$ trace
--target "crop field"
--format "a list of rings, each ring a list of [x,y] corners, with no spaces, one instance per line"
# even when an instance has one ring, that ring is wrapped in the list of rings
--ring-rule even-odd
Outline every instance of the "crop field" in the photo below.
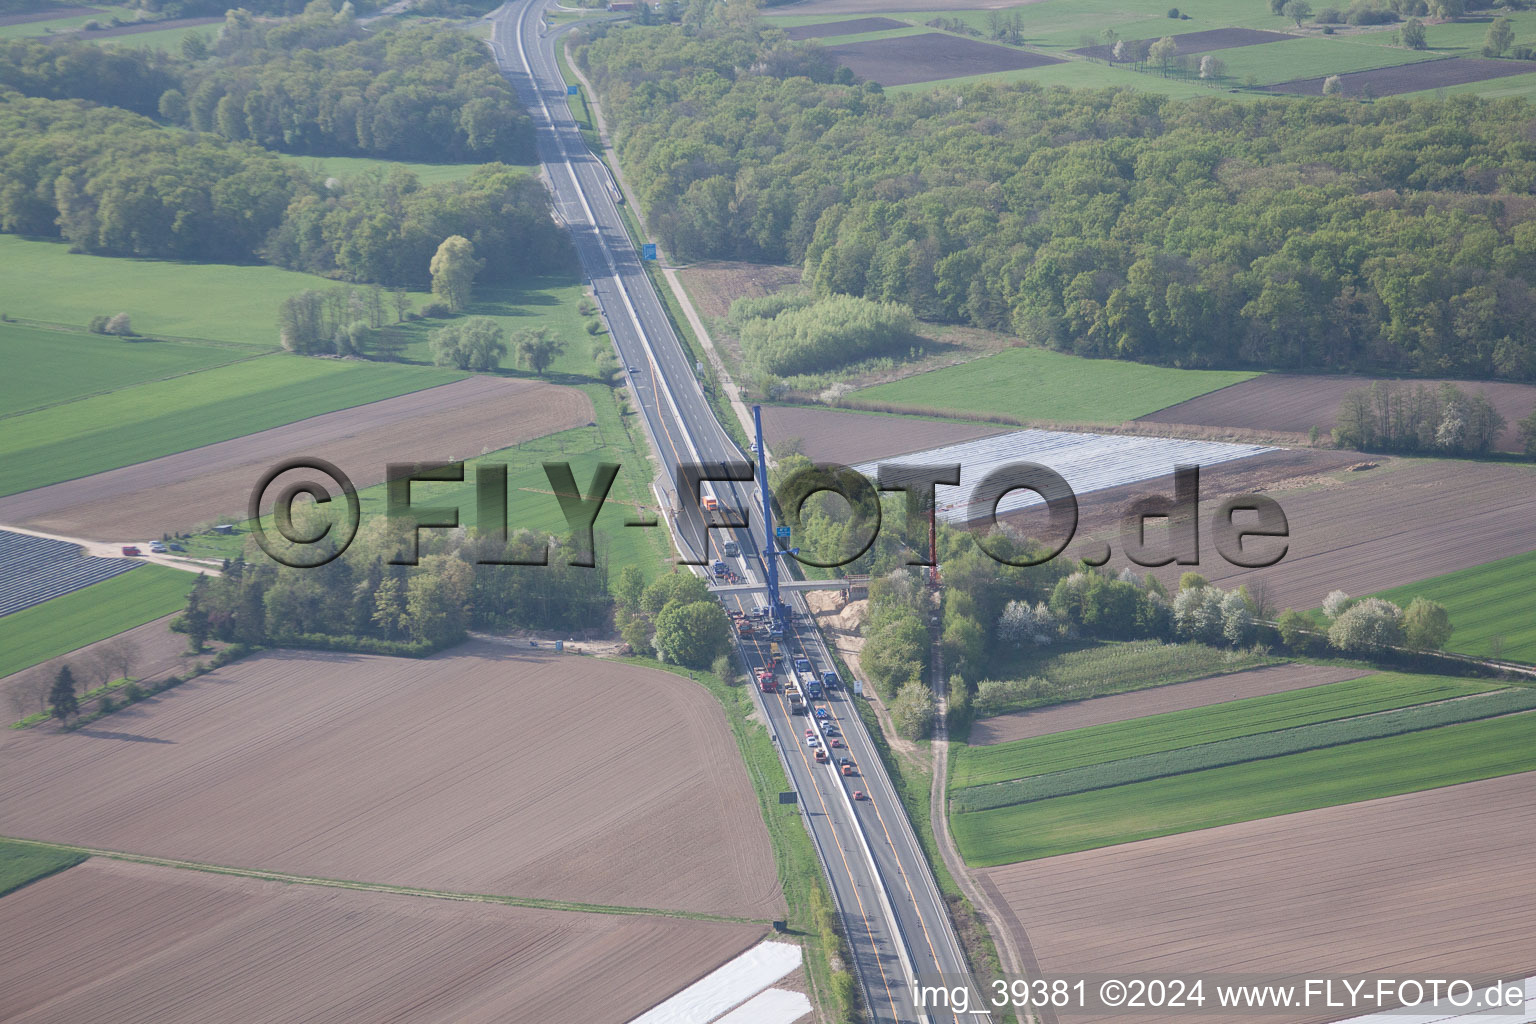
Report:
[[[14,235],[0,235],[0,261],[7,269],[0,287],[0,311],[10,316],[84,327],[94,315],[129,312],[134,329],[140,334],[228,342],[269,350],[278,348],[276,324],[278,306],[284,298],[307,289],[336,288],[336,281],[265,265],[198,264],[108,257],[71,253],[64,242],[26,240]],[[429,299],[426,293],[411,293],[418,306]]]
[[[1262,569],[1242,569],[1228,564],[1215,550],[1207,531],[1202,531],[1199,572],[1225,589],[1263,584],[1273,607],[1304,609],[1319,606],[1328,593],[1338,588],[1354,595],[1373,593],[1536,550],[1536,466],[1354,455],[1379,467],[1360,472],[1338,471],[1265,489],[1286,512],[1290,533],[1288,553],[1277,565]],[[1166,583],[1177,582],[1178,567],[1154,571]],[[1118,549],[1110,564],[1117,572],[1124,560]]]
[[[1276,374],[1270,373],[1217,390],[1139,417],[1142,422],[1222,427],[1304,434],[1314,426],[1325,434],[1334,427],[1338,408],[1346,393],[1371,384],[1371,378],[1353,376]],[[1536,386],[1499,381],[1479,382],[1451,382],[1470,394],[1481,391],[1506,419],[1507,425],[1499,440],[1499,448],[1507,451],[1518,450],[1517,424],[1536,408]],[[1438,386],[1441,381],[1424,381],[1428,386]]]
[[[1353,70],[1339,75],[1341,94],[1346,97],[1371,96],[1388,96],[1481,82],[1502,77],[1527,74],[1531,70],[1522,62],[1457,57],[1440,60],[1428,60],[1412,66],[1380,67],[1374,70]],[[1271,86],[1268,91],[1320,96],[1327,76],[1319,75],[1315,77],[1290,80]]]
[[[1341,682],[1368,674],[1365,670],[1316,665],[1285,663],[1112,695],[995,716],[973,722],[967,740],[971,751],[981,758],[981,748],[1139,718]]]
[[[1536,573],[1536,550],[1376,594],[1405,606],[1417,597],[1425,597],[1445,605],[1455,629],[1446,648],[1465,654],[1529,662],[1536,661],[1536,610],[1532,601],[1532,581]]]
[[[1134,757],[1418,705],[1486,692],[1495,686],[1445,677],[1381,673],[1352,680],[1153,715],[997,745],[961,748],[953,762],[950,780],[951,791],[1079,768]]]
[[[195,577],[192,573],[146,563],[129,572],[0,618],[0,678],[182,609]]]
[[[862,78],[890,86],[1037,67],[1055,63],[1060,59],[942,33],[913,35],[845,43],[826,47],[832,58]]]
[[[8,495],[227,440],[332,411],[384,400],[465,377],[460,371],[369,362],[315,359],[285,354],[277,354],[158,381],[148,382],[9,418],[0,445],[0,495]]]
[[[761,921],[784,916],[784,901],[758,802],[720,705],[706,689],[682,676],[596,659],[492,642],[475,642],[424,660],[273,651],[241,660],[71,734],[24,733],[1,747],[0,834],[308,876],[474,893],[714,914]]]
[[[479,375],[444,385],[312,417],[229,440],[0,498],[0,520],[66,536],[111,540],[153,537],[169,532],[187,532],[212,521],[243,522],[251,489],[266,469],[281,459],[299,455],[324,457],[342,469],[360,489],[383,481],[387,463],[467,458],[487,448],[502,449],[550,433],[588,424],[594,417],[593,401],[580,389],[522,380]],[[310,360],[318,367],[355,365]]]
[[[1173,34],[1171,37],[1176,45],[1176,55],[1184,55],[1208,52],[1275,42],[1293,41],[1301,37],[1279,32],[1240,28],[1226,28]],[[1112,59],[1113,48],[1106,44],[1076,49],[1072,53],[1105,61]],[[1145,41],[1154,42],[1163,37],[1154,37]]]
[[[1212,827],[1536,770],[1536,748],[1528,741],[1536,724],[1536,713],[1528,712],[1281,756],[990,810],[952,815],[953,834],[969,864],[987,866],[1041,858]]]
[[[1021,653],[1006,665],[992,665],[994,677],[1019,678],[1038,676],[1046,680],[1051,692],[1041,697],[1020,701],[1011,711],[1134,691],[1234,672],[1273,661],[1247,652],[1225,650],[1198,644],[1166,644],[1156,641],[1137,641],[1097,644],[1077,650],[1051,654]]]
[[[904,29],[911,26],[906,22],[880,17],[824,22],[814,22],[801,25],[786,25],[784,30],[789,39],[800,40],[836,36],[843,36],[897,29]]]
[[[279,1020],[472,1024],[511,1020],[622,1024],[754,944],[764,933],[760,925],[643,916],[579,913],[431,899],[385,892],[339,890],[96,858],[63,876],[45,879],[0,902],[0,1016],[29,1020],[185,1022]]]
[[[0,16],[0,40],[44,35],[77,29],[90,19],[102,22],[114,15],[126,20],[131,19],[135,13],[132,7],[109,4],[95,4],[87,5],[63,3],[31,12]]]
[[[1037,348],[1015,347],[989,357],[853,392],[851,399],[925,411],[950,410],[999,413],[1026,422],[1096,424],[1121,423],[1257,376],[1245,371],[1184,370],[1112,360],[1091,360]]]
[[[1027,937],[1046,976],[1122,972],[1157,976],[1267,972],[1299,984],[1304,977],[1375,975],[1393,977],[1528,976],[1536,972],[1536,903],[1528,899],[1529,880],[1536,872],[1536,772],[1299,813],[983,871],[984,885],[1028,927]],[[1295,1024],[1323,1024],[1338,1017],[1340,1010],[1315,1009],[1286,1017]],[[1124,1021],[1124,1015],[1072,1014],[1072,1024]],[[1173,1021],[1179,1017],[1138,1012],[1137,1020]]]
[[[249,357],[246,351],[190,342],[129,341],[78,331],[65,331],[0,322],[0,358],[7,372],[0,382],[0,418],[110,390],[208,368]]]
[[[1242,47],[1221,52],[1220,56],[1227,65],[1227,76],[1234,84],[1251,79],[1262,86],[1299,79],[1378,69],[1436,60],[1433,52],[1364,44],[1342,37],[1314,37]]]
[[[85,855],[7,841],[0,838],[0,897],[49,875],[73,866],[85,860]]]
[[[1011,806],[1175,776],[1481,720],[1536,709],[1536,689],[1519,687],[1339,719],[1319,721],[1282,729],[1166,749],[1063,769],[1045,774],[967,789],[952,795],[956,811],[971,812]]]
[[[184,39],[190,35],[201,35],[211,47],[216,40],[220,18],[211,22],[200,18],[167,20],[154,26],[133,26],[132,32],[110,29],[104,31],[83,34],[80,38],[84,41],[94,42],[117,48],[151,49],[169,53],[179,53]]]

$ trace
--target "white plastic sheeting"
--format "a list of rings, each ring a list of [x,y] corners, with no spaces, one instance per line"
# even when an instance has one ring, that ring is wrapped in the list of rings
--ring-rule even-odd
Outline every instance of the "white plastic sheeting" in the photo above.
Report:
[[[716,1021],[716,1024],[789,1024],[810,1013],[812,1008],[809,998],[801,992],[770,988]]]
[[[799,967],[802,961],[800,946],[765,940],[635,1019],[631,1024],[706,1024],[755,996]]]
[[[1045,466],[1064,478],[1077,496],[1128,484],[1156,480],[1158,484],[1148,492],[1172,496],[1172,475],[1177,465],[1211,466],[1277,450],[1266,446],[1128,435],[1105,435],[1028,429],[854,466],[860,473],[874,480],[879,464],[934,465],[959,463],[961,470],[959,486],[939,485],[936,494],[939,518],[958,523],[983,517],[989,513],[974,496],[976,485],[992,470],[1011,463],[1029,462]],[[1006,494],[997,506],[1001,516],[1043,501],[1031,491],[1019,490]]]

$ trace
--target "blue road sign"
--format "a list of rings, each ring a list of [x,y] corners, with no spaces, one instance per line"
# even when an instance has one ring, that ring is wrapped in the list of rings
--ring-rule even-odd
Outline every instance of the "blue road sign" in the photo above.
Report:
[[[579,89],[578,85],[571,84],[567,86],[567,95],[577,95]]]
[[[655,243],[643,243],[642,248],[642,258],[645,260],[657,260],[657,248]]]
[[[775,526],[775,537],[783,539],[788,539],[791,535],[791,527],[784,525]]]

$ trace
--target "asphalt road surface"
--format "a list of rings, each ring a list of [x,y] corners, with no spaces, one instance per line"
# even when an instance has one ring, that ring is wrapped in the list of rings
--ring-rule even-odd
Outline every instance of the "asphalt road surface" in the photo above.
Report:
[[[827,752],[855,760],[859,774],[844,778],[833,763],[817,764],[804,730],[819,731],[814,715],[791,716],[782,687],[795,656],[807,657],[817,676],[835,666],[799,594],[787,594],[798,627],[782,641],[789,663],[778,670],[780,692],[755,695],[771,728],[831,885],[853,954],[856,971],[874,1022],[959,1021],[959,1014],[913,1006],[913,978],[957,980],[970,978],[953,927],[913,829],[845,688],[820,701],[843,746]],[[546,33],[541,19],[548,0],[521,0],[493,12],[492,52],[535,122],[539,156],[554,195],[556,211],[569,228],[639,402],[643,419],[670,481],[682,462],[710,467],[749,460],[719,424],[695,377],[693,359],[677,336],[623,226],[610,173],[587,148],[570,115],[553,50],[560,32]],[[759,540],[764,536],[758,487],[749,483],[712,485],[724,505],[748,514],[747,530],[706,529],[696,495],[670,496],[675,507],[670,524],[680,544],[701,562],[735,538],[744,554],[732,566],[752,582],[763,581]],[[762,634],[741,644],[740,653],[754,676],[768,661],[768,641]],[[745,611],[765,598],[722,594],[727,607]],[[987,1021],[985,1014],[965,1014],[966,1024]],[[853,801],[854,790],[869,798]]]

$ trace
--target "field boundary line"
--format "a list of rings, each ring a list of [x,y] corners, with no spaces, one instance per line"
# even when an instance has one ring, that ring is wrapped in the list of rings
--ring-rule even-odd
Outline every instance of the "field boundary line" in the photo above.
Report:
[[[7,841],[41,848],[162,867],[190,870],[292,884],[299,884],[455,901],[497,904],[519,907],[578,913],[595,913],[622,916],[649,916],[769,926],[770,922],[766,920],[676,910],[591,904],[542,898],[469,893],[299,875],[261,869],[253,869],[137,854],[109,849],[7,836],[0,836]]]

